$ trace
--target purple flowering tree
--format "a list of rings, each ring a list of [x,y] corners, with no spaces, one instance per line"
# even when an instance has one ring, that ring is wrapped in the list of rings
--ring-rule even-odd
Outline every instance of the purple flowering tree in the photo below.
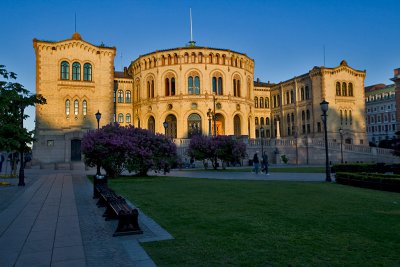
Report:
[[[147,130],[132,127],[132,126],[123,127],[117,124],[110,124],[103,127],[99,130],[93,130],[88,132],[84,137],[82,143],[82,148],[85,159],[85,163],[92,168],[98,164],[104,168],[107,174],[112,177],[120,175],[125,169],[131,172],[136,172],[140,175],[146,175],[149,170],[161,171],[168,172],[176,159],[177,158],[176,147],[174,143],[163,135],[155,134]]]
[[[189,144],[188,148],[187,153],[190,158],[196,158],[194,159],[203,161],[204,166],[206,170],[208,165],[207,166],[206,160],[209,159],[213,158],[215,151],[211,149],[211,145],[210,138],[206,136],[200,135],[197,135],[193,136]]]

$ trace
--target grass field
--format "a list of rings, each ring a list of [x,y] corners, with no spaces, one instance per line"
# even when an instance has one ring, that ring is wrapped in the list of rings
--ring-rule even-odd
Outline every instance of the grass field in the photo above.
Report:
[[[325,167],[301,167],[291,166],[289,167],[271,167],[269,168],[269,172],[274,172],[293,173],[325,173]],[[229,168],[225,170],[219,169],[216,170],[212,169],[208,169],[206,170],[201,168],[193,169],[187,168],[189,169],[183,169],[181,170],[190,171],[200,171],[221,172],[251,172],[253,168],[251,167],[247,167],[249,168]]]
[[[126,178],[110,180],[110,186],[133,202],[174,236],[173,240],[141,244],[158,266],[400,266],[400,194],[349,187],[328,183],[249,181],[191,179],[168,177]]]

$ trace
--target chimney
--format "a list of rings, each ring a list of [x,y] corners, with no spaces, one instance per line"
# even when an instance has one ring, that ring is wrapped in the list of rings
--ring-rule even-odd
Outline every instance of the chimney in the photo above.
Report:
[[[257,83],[260,83],[260,79],[258,77],[257,79]]]

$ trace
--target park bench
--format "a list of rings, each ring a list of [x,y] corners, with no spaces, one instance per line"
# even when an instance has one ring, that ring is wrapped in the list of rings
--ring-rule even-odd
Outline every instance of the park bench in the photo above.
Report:
[[[143,232],[140,228],[138,222],[138,210],[130,206],[123,197],[118,195],[104,183],[99,183],[94,188],[94,196],[99,199],[97,203],[98,207],[106,207],[103,217],[107,220],[118,220],[118,224],[113,236],[117,236],[135,234],[142,234]]]

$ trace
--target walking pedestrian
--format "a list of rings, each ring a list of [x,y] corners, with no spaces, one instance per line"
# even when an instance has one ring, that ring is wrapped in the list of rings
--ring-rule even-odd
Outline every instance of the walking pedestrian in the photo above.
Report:
[[[269,176],[268,164],[269,166],[268,158],[268,156],[265,151],[262,157],[263,165],[262,171],[263,170],[267,176],[268,174]]]
[[[254,154],[253,159],[253,163],[254,167],[253,169],[256,174],[258,174],[259,170],[259,164],[258,151]]]

